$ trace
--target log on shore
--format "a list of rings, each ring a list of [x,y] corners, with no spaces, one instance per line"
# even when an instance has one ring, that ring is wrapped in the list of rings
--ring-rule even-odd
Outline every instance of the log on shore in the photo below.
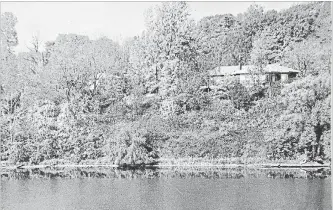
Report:
[[[261,165],[264,167],[281,168],[324,168],[332,166],[328,163],[324,164],[314,163],[306,163],[304,164],[265,164]]]
[[[116,168],[119,166],[117,165],[104,165],[100,164],[92,165],[87,165],[71,164],[68,164],[64,165],[29,165],[21,166],[23,165],[17,166],[3,166],[0,168],[5,169],[11,169],[9,170],[18,169],[30,169],[47,168],[59,168],[68,167],[77,168],[82,167],[80,168],[95,167],[112,167]]]

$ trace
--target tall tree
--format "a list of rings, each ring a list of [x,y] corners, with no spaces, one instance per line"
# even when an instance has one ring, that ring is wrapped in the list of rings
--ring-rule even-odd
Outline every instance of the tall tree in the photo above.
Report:
[[[199,49],[201,53],[198,61],[204,69],[212,69],[217,66],[239,64],[235,60],[236,55],[234,55],[235,51],[235,43],[231,38],[238,30],[239,24],[234,16],[230,14],[224,15],[218,15],[205,17],[201,19],[198,23],[196,27],[195,33],[198,44]]]
[[[263,21],[265,20],[264,17],[264,12],[263,7],[255,4],[249,7],[246,12],[237,16],[237,20],[241,23],[241,26],[238,32],[239,33],[235,35],[239,37],[237,40],[238,42],[238,55],[234,57],[241,57],[243,61],[243,62],[248,63],[250,59],[250,53],[252,49],[252,45],[255,37],[256,35],[260,34],[264,27]]]
[[[13,51],[13,47],[17,46],[18,42],[17,32],[16,31],[15,26],[17,23],[17,19],[12,13],[6,12],[2,14],[1,15],[1,47],[5,49],[4,52],[12,53]]]
[[[174,96],[179,93],[188,90],[188,83],[192,80],[195,75],[194,72],[198,71],[196,59],[197,55],[196,48],[196,42],[195,42],[192,34],[194,27],[194,23],[189,17],[188,5],[184,2],[164,2],[162,5],[151,10],[146,18],[147,30],[147,34],[148,34],[156,53],[155,55],[157,59],[153,65],[156,65],[157,71],[157,78],[159,81],[159,91],[162,97]]]
[[[251,52],[251,63],[261,68],[262,69],[265,65],[279,62],[281,60],[282,52],[281,47],[279,43],[277,38],[270,28],[265,28],[265,30],[254,40],[253,44],[253,48]]]

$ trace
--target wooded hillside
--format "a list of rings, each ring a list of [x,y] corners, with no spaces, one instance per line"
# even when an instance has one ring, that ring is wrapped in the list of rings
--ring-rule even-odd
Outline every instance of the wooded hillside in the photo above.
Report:
[[[74,34],[59,34],[56,39],[45,43],[45,50],[41,50],[42,43],[35,36],[28,53],[14,53],[18,40],[15,26],[18,20],[12,13],[1,13],[0,135],[1,145],[1,160],[13,163],[24,162],[35,164],[56,159],[60,161],[76,163],[91,160],[103,160],[109,163],[150,163],[162,158],[237,158],[243,161],[313,160],[330,158],[331,86],[331,2],[302,3],[280,12],[266,11],[259,5],[251,5],[247,11],[236,16],[229,14],[220,14],[203,18],[197,22],[191,19],[187,2],[164,2],[149,11],[145,17],[146,29],[140,36],[130,38],[120,44],[106,37],[93,40],[86,36]],[[287,84],[277,82],[270,87],[256,86],[246,88],[229,77],[223,85],[223,97],[211,92],[204,92],[199,88],[208,84],[208,71],[218,66],[238,65],[240,63],[261,66],[274,63],[279,63],[301,72],[294,81]]]

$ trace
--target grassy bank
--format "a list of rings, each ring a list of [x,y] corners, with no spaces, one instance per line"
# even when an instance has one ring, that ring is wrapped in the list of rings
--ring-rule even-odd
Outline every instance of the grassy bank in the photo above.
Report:
[[[271,167],[324,167],[330,167],[331,163],[327,161],[322,164],[317,162],[303,162],[299,160],[292,160],[288,159],[274,160],[276,161],[271,160],[256,158],[246,158],[248,159],[240,158],[221,158],[217,159],[199,158],[182,158],[178,159],[172,158],[161,158],[158,165],[161,167],[166,166],[189,166],[206,167],[204,166],[211,167],[217,166],[224,167],[258,167],[262,168]]]
[[[157,160],[155,164],[149,164],[149,166],[166,168],[164,167],[211,167],[232,168],[245,167],[268,168],[307,168],[312,167],[316,168],[325,167],[331,167],[331,162],[327,161],[321,163],[310,161],[312,162],[303,162],[299,160],[286,160],[288,159],[274,161],[265,159],[256,158],[250,158],[246,159],[240,158],[221,158],[217,159],[199,158],[161,158]],[[116,168],[119,167],[123,167],[123,165],[114,164],[110,159],[105,158],[101,158],[96,160],[85,160],[78,163],[72,162],[67,160],[57,159],[50,160],[44,161],[37,165],[22,162],[24,163],[11,164],[2,160],[1,164],[2,168],[9,169],[27,169],[31,168],[64,167],[112,167]],[[145,167],[145,165],[126,165],[129,166],[140,166]]]
[[[86,178],[110,178],[115,179],[158,178],[184,178],[225,179],[236,178],[234,179],[245,178],[283,178],[281,179],[290,178],[327,178],[331,176],[331,168],[270,168],[248,167],[227,168],[225,167],[197,167],[193,166],[181,167],[183,166],[153,168],[134,170],[124,170],[114,167],[93,167],[87,166],[75,167],[63,166],[59,165],[58,167],[29,168],[17,169],[14,170],[1,168],[1,180],[22,179],[31,179],[38,178],[36,179],[77,178],[83,179]]]

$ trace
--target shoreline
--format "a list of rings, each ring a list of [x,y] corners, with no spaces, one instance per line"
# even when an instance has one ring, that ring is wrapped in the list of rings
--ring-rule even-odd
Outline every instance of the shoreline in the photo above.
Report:
[[[67,164],[45,165],[1,165],[1,169],[9,170],[24,169],[30,169],[53,168],[87,168],[102,167],[126,169],[140,169],[159,168],[163,168],[186,167],[203,167],[207,168],[212,167],[233,169],[238,168],[253,168],[264,169],[268,168],[273,169],[287,169],[294,168],[292,169],[313,168],[331,168],[331,163],[321,164],[315,163],[295,164],[281,163],[283,164],[277,163],[263,163],[261,164],[165,164],[143,165],[126,165],[104,164]]]

